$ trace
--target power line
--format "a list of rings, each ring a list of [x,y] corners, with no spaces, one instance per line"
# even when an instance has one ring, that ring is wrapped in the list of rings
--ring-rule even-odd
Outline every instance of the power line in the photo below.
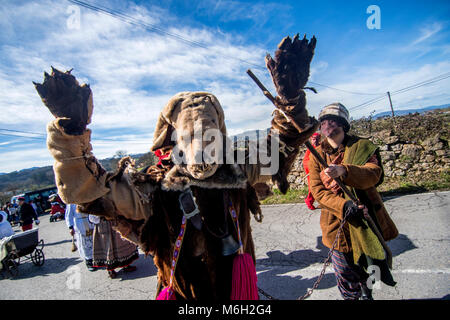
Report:
[[[16,130],[0,128],[0,131],[5,131],[12,132],[12,134],[4,133],[0,132],[0,135],[7,136],[9,136],[21,138],[28,138],[42,140],[46,140],[46,134],[34,132]],[[123,142],[135,144],[149,144],[149,141],[131,140],[122,139],[124,140],[117,139],[113,139],[104,138],[100,139],[93,139],[92,142],[95,143],[102,143]],[[29,134],[40,135],[40,137],[35,137],[24,135],[22,134]]]
[[[114,10],[104,7],[95,6],[85,2],[76,0],[67,0],[70,2],[100,13],[106,14],[113,17],[123,21],[129,24],[142,27],[150,31],[154,32],[168,36],[192,46],[200,47],[201,48],[211,50],[208,46],[200,42],[192,40],[187,39],[181,35],[171,32],[165,30],[153,24],[142,21],[117,10]],[[220,55],[229,59],[240,61],[259,69],[264,70],[266,69],[261,66],[246,60],[232,56],[221,53]]]
[[[188,39],[178,34],[164,30],[156,25],[137,19],[120,11],[104,7],[94,5],[78,0],[67,0],[72,3],[97,12],[103,14],[105,14],[118,19],[129,24],[142,27],[147,30],[168,36],[192,46],[200,47],[204,49],[211,50],[211,48],[200,42]],[[266,71],[266,68],[247,60],[217,52],[217,54],[228,59],[236,60],[246,64],[263,71]],[[333,87],[315,82],[309,81],[310,84],[316,85],[351,94],[362,95],[379,95],[379,93],[366,93],[350,91]]]
[[[34,137],[26,136],[16,135],[12,134],[0,133],[0,135],[7,136],[22,138],[28,138],[32,139],[45,140],[45,138],[39,137]]]
[[[372,103],[376,103],[376,102],[380,101],[385,98],[385,94],[382,95],[382,96],[372,99],[366,102],[359,105],[355,106],[351,108],[349,108],[350,111],[353,110],[357,109],[364,106],[368,105]]]
[[[392,94],[396,94],[405,92],[416,88],[430,84],[436,82],[446,79],[450,77],[450,72],[447,73],[428,80],[418,83],[409,87],[408,87],[392,92]]]
[[[406,92],[424,86],[440,81],[450,78],[450,72],[448,72],[438,76],[412,85],[398,90],[390,92],[391,96]],[[382,100],[386,97],[384,95],[370,100],[359,105],[358,105],[348,109],[350,110],[354,110],[377,102]]]
[[[324,87],[335,90],[347,93],[359,95],[379,95],[382,93],[366,93],[350,91],[342,89],[340,89],[325,85],[317,83],[312,81],[308,81],[308,83],[321,86]]]
[[[23,131],[10,129],[6,129],[0,128],[0,130],[5,131],[15,132],[22,133],[26,133],[30,134],[41,135],[45,136],[45,134],[41,133],[31,132],[27,131]]]

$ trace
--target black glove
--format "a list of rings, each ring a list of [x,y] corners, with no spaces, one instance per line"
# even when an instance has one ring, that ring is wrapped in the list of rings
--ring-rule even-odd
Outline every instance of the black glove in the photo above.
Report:
[[[363,208],[359,208],[358,205],[353,202],[353,201],[350,200],[345,203],[344,208],[344,216],[348,222],[356,226],[360,226],[365,227],[365,225],[362,220],[364,216]]]
[[[359,209],[357,204],[350,200],[345,203],[343,211],[345,219],[346,218],[355,217],[363,214],[363,209]]]

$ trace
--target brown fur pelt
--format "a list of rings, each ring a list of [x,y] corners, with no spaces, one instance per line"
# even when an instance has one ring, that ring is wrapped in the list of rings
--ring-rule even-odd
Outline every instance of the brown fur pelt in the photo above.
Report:
[[[208,189],[197,187],[191,187],[202,217],[203,225],[202,229],[198,230],[188,221],[177,267],[174,289],[178,299],[209,301],[229,301],[231,292],[231,274],[234,255],[222,256],[222,243],[220,238],[226,231],[224,227],[226,225],[230,233],[237,242],[237,233],[224,202],[224,193],[228,194],[238,215],[244,251],[252,255],[255,262],[254,246],[251,234],[250,221],[250,210],[248,206],[248,189]],[[148,219],[142,229],[141,238],[142,248],[154,255],[154,262],[158,269],[158,279],[163,286],[167,286],[170,278],[170,267],[174,244],[180,230],[182,215],[178,201],[180,191],[165,191],[161,190],[155,192],[152,204],[154,215]]]
[[[93,109],[92,94],[90,87],[86,83],[80,86],[75,77],[71,75],[71,71],[62,72],[52,67],[51,75],[44,73],[44,82],[41,84],[33,82],[37,91],[43,102],[50,111],[56,118],[60,118],[59,124],[63,127],[66,133],[78,135],[82,134],[90,122]]]
[[[282,118],[278,118],[279,122],[275,121],[276,116],[272,121],[272,129],[279,132],[280,142],[285,144],[284,152],[280,152],[279,159],[279,169],[277,173],[272,176],[272,180],[278,187],[280,191],[284,194],[286,193],[289,187],[289,183],[287,180],[288,175],[299,151],[299,146],[305,143],[317,130],[319,126],[319,122],[315,118],[310,118],[310,127],[300,133],[295,129],[285,120],[284,125],[279,125],[283,120]],[[285,127],[289,128],[287,131]]]
[[[286,178],[297,155],[300,145],[305,143],[313,133],[317,131],[319,124],[317,120],[312,117],[309,117],[306,108],[306,96],[303,89],[309,79],[310,65],[316,44],[316,38],[314,37],[309,41],[304,37],[301,41],[297,33],[293,40],[289,37],[285,37],[278,46],[273,60],[269,53],[266,57],[266,65],[270,73],[278,94],[274,102],[278,108],[275,113],[271,123],[271,134],[278,133],[280,138],[281,147],[283,150],[280,154],[280,168],[276,174],[272,177],[273,182],[275,183],[283,194],[287,192],[289,184]],[[292,124],[292,120],[296,123],[299,129]]]
[[[287,103],[297,100],[308,80],[310,69],[310,65],[314,52],[316,44],[316,38],[313,36],[309,42],[306,38],[306,34],[302,40],[299,39],[298,33],[293,40],[288,36],[281,41],[275,53],[275,60],[268,54],[266,57],[266,65],[271,74],[276,90],[282,102]]]
[[[273,195],[273,192],[271,187],[265,183],[264,182],[262,183],[256,183],[253,187],[256,193],[258,200],[263,200]]]

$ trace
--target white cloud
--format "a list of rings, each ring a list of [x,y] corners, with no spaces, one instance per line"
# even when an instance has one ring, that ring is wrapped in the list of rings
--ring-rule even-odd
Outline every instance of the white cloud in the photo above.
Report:
[[[436,22],[432,23],[432,24],[425,26],[420,30],[420,34],[419,38],[412,42],[412,45],[416,45],[427,40],[439,32],[443,29],[443,27],[442,23]]]
[[[269,126],[273,107],[245,72],[249,66],[244,61],[264,67],[264,55],[268,49],[252,44],[243,36],[216,30],[212,28],[186,26],[168,10],[156,7],[149,8],[120,1],[114,2],[129,15],[150,24],[161,25],[170,33],[180,35],[189,41],[205,44],[207,48],[188,44],[160,32],[152,32],[99,13],[81,8],[80,29],[67,29],[68,3],[45,0],[37,2],[8,2],[0,7],[0,53],[2,57],[0,64],[0,128],[16,129],[44,133],[46,124],[53,118],[42,103],[30,81],[42,81],[43,70],[49,71],[51,65],[62,70],[74,68],[73,73],[79,80],[90,84],[94,94],[94,112],[92,123],[94,152],[99,158],[112,156],[120,148],[132,153],[146,152],[151,145],[152,132],[159,112],[171,96],[180,91],[209,91],[216,95],[224,108],[229,134],[255,129],[262,129]],[[411,85],[450,70],[449,62],[419,65],[406,71],[394,67],[381,69],[365,65],[352,66],[352,72],[337,73],[348,66],[336,68],[331,61],[313,60],[311,67],[311,80],[348,91],[383,93]],[[213,14],[223,21],[253,20],[263,23],[269,20],[270,11],[288,7],[275,3],[255,4],[227,1],[212,3],[206,0],[195,5],[200,14],[208,15],[207,8],[214,8]],[[340,101],[350,108],[368,100],[374,96],[361,96],[316,86],[320,93],[316,95],[307,90],[308,106],[311,115],[317,115],[321,107],[335,101]],[[434,85],[392,97],[396,108],[414,105],[412,97],[423,96],[423,100],[432,103],[447,99],[437,94],[448,91],[448,79]],[[4,136],[0,142],[0,153],[15,161],[0,165],[0,171],[34,165],[32,153],[49,155],[45,147],[27,150],[27,158],[9,145]],[[437,23],[424,27],[414,45],[419,48],[444,30],[443,24]],[[275,96],[275,91],[268,72],[250,67]],[[352,112],[353,117],[363,116],[374,108],[382,109],[389,106],[384,102]],[[268,38],[278,37],[279,33],[271,33]],[[130,140],[111,142],[102,139]],[[441,44],[445,48],[448,55],[448,44]]]
[[[379,112],[390,110],[389,103],[386,92],[388,91],[392,92],[424,81],[435,77],[446,72],[450,71],[450,62],[445,61],[432,64],[428,64],[407,70],[386,69],[382,70],[378,68],[361,67],[356,70],[354,79],[335,83],[330,83],[330,86],[344,90],[355,92],[375,93],[386,94],[386,98],[378,102],[350,110],[350,113],[353,118],[357,118],[368,115],[371,111],[376,110]],[[394,107],[399,109],[414,108],[418,106],[418,96],[426,97],[429,105],[436,104],[436,105],[448,103],[450,95],[446,95],[446,99],[441,95],[449,90],[450,77],[445,80],[402,93],[392,95]],[[379,96],[368,96],[351,94],[321,87],[317,87],[319,94],[315,94],[308,91],[307,95],[308,101],[308,109],[311,114],[317,117],[322,107],[336,101],[343,103],[349,110]]]
[[[40,101],[31,81],[41,82],[43,71],[50,72],[50,65],[62,70],[74,68],[72,72],[80,81],[90,83],[94,94],[94,114],[90,127],[95,131],[110,128],[122,128],[131,132],[136,130],[145,131],[154,128],[157,116],[170,97],[180,91],[213,89],[209,84],[217,81],[221,91],[228,95],[243,83],[247,84],[250,80],[238,73],[244,74],[245,67],[239,59],[263,64],[264,50],[254,47],[234,46],[228,36],[219,36],[206,29],[192,29],[188,27],[181,29],[168,29],[172,33],[176,33],[186,39],[206,44],[208,49],[192,46],[161,34],[153,33],[107,16],[82,9],[80,29],[67,29],[67,6],[63,4],[49,6],[49,2],[9,4],[3,8],[2,16],[8,16],[7,21],[0,23],[0,27],[9,21],[13,26],[8,38],[2,38],[1,54],[4,58],[0,65],[0,84],[5,91],[0,97],[2,109],[1,128],[24,128],[36,132],[44,132],[46,123],[53,118]],[[99,158],[117,151],[117,144],[105,141],[98,143],[94,141],[94,150]],[[158,23],[161,15],[157,16],[141,7],[135,7],[130,14],[139,19],[145,18],[146,22]],[[13,42],[14,36],[27,27],[38,37],[20,44]],[[130,142],[128,147],[123,148],[130,152],[146,152],[152,143],[150,139],[145,147],[142,142]],[[234,111],[243,105],[238,98],[225,101]],[[249,116],[236,120],[236,122],[253,119]],[[32,30],[32,25],[37,22],[37,28]],[[8,151],[8,156],[17,151]],[[21,165],[29,165],[25,160]],[[235,121],[231,115],[230,120]]]
[[[13,146],[5,150],[2,150],[2,158],[8,161],[3,161],[0,168],[0,172],[10,172],[26,168],[53,165],[53,159],[47,149],[44,143],[35,144],[31,144],[24,139],[19,141]]]

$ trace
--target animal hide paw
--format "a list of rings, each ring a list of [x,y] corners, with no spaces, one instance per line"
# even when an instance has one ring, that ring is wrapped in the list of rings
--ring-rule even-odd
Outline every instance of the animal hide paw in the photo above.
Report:
[[[275,52],[275,60],[268,53],[265,59],[267,68],[271,74],[276,90],[281,100],[285,103],[295,104],[302,92],[308,80],[310,72],[310,64],[313,57],[317,39],[313,36],[311,40],[306,39],[306,35],[301,41],[298,34],[292,40],[289,36],[285,37],[278,46],[278,48]]]
[[[41,84],[33,82],[36,89],[44,104],[56,118],[60,118],[59,123],[67,134],[78,135],[82,134],[90,120],[93,108],[92,97],[92,93],[89,85],[85,84],[80,86],[77,80],[71,73],[71,71],[62,72],[52,67],[51,75],[44,71],[44,82]]]

